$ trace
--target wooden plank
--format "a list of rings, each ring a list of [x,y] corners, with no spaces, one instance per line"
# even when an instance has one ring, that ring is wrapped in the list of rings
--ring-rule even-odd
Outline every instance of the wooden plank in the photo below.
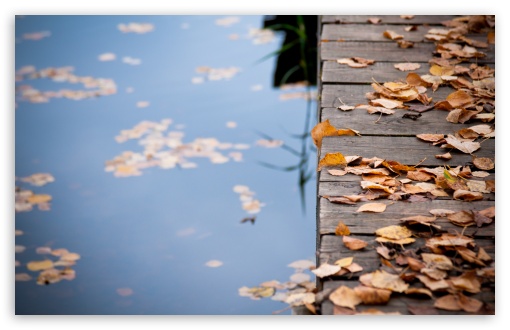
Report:
[[[365,95],[368,92],[372,92],[375,90],[369,85],[339,85],[323,84],[321,91],[321,107],[326,108],[333,108],[342,105],[338,98],[347,105],[368,104],[368,100]],[[433,98],[433,103],[441,100],[445,100],[448,95],[456,91],[457,90],[446,86],[440,88],[434,92],[427,92],[428,96]],[[385,80],[382,82],[389,81],[390,80]]]
[[[360,57],[370,59],[377,61],[395,62],[399,63],[408,60],[414,62],[428,62],[433,56],[433,52],[435,49],[435,45],[431,43],[416,43],[413,48],[404,49],[399,47],[396,42],[368,42],[323,42],[320,46],[320,52],[321,60],[336,60],[341,58]],[[495,63],[494,45],[489,45],[489,48],[484,49],[483,52],[486,53],[486,57],[478,59],[472,59],[468,62],[475,63]]]
[[[360,202],[354,205],[331,203],[325,198],[320,198],[319,205],[320,209],[319,213],[320,219],[318,226],[318,230],[320,234],[334,234],[337,225],[340,220],[349,227],[352,234],[372,234],[379,228],[387,226],[401,224],[400,219],[405,217],[418,215],[431,216],[429,211],[433,209],[446,209],[454,211],[473,210],[482,210],[490,207],[495,206],[495,201],[478,201],[469,203],[453,200],[432,200],[424,202],[418,202],[412,203],[403,201],[390,205],[390,200],[379,200],[373,202],[381,202],[388,205],[384,213],[357,213],[356,210],[364,203]],[[479,228],[475,226],[467,227],[464,232],[465,235],[472,235],[476,237],[495,237],[495,222],[491,224],[485,225]],[[443,230],[453,233],[463,232],[464,228],[455,225],[445,218],[437,218],[436,223]]]
[[[407,315],[411,314],[408,308],[413,306],[426,307],[432,307],[435,300],[440,296],[436,294],[434,296],[435,299],[419,298],[393,292],[389,302],[384,305],[367,305],[361,304],[356,306],[356,311],[359,312],[367,311],[369,309],[376,309],[386,313],[398,312],[403,315]],[[494,288],[482,288],[486,290],[471,296],[474,298],[484,302],[485,306],[479,311],[479,314],[495,315],[495,295]],[[337,281],[329,281],[324,283],[324,290],[329,292],[343,285],[348,287],[353,288],[360,284],[356,281],[341,280]],[[334,305],[329,299],[325,299],[321,305],[321,315],[334,315]],[[471,315],[473,314],[462,311],[450,311],[432,308],[440,315]]]
[[[434,42],[424,37],[432,27],[428,26],[419,26],[416,31],[405,32],[405,26],[400,26],[381,24],[374,25],[374,24],[359,25],[349,24],[325,24],[322,29],[321,36],[321,40],[327,40],[334,41],[338,40],[347,41],[365,41],[388,42],[395,43],[395,41],[384,37],[383,34],[387,29],[403,36],[403,40],[415,42]],[[487,41],[487,33],[481,34],[467,34],[466,37],[472,39],[485,42]]]
[[[409,72],[404,72],[399,70],[394,67],[395,63],[383,62],[377,62],[365,68],[353,68],[344,64],[340,64],[335,61],[325,61],[323,64],[321,79],[323,83],[354,83],[358,84],[362,83],[366,84],[370,84],[376,81],[381,84],[390,81],[405,81],[406,78]],[[429,74],[430,64],[427,62],[420,62],[421,67],[413,72],[422,75]],[[493,69],[495,65],[491,63],[487,65]],[[401,59],[404,63],[409,61],[409,59]],[[468,68],[470,64],[463,64],[462,66]],[[431,89],[429,93],[432,93]]]
[[[411,19],[405,19],[400,17],[400,15],[325,15],[320,18],[322,23],[348,24],[357,23],[366,23],[369,18],[377,17],[381,19],[381,23],[394,24],[398,24],[411,25],[420,24],[441,25],[441,22],[453,19],[460,16],[456,15],[416,15]]]
[[[467,164],[472,161],[472,156],[455,150],[444,149],[413,137],[370,136],[337,136],[335,137],[325,137],[322,141],[321,155],[333,152],[341,152],[346,155],[357,155],[368,158],[375,157],[390,160],[394,160],[406,165],[435,166],[449,165],[450,166]],[[482,147],[473,153],[478,157],[487,157],[495,159],[495,139],[489,139],[482,142]],[[451,160],[447,161],[440,159],[435,159],[435,155],[444,153],[449,150],[453,157]]]
[[[461,124],[453,124],[445,120],[449,112],[441,110],[432,110],[421,114],[421,117],[415,121],[402,117],[406,113],[417,114],[417,113],[399,109],[395,109],[396,112],[392,115],[369,114],[366,109],[357,109],[350,111],[342,111],[335,108],[324,108],[322,111],[321,121],[329,120],[332,125],[338,128],[350,128],[359,131],[361,135],[383,135],[414,136],[417,134],[431,133],[436,134],[452,134],[461,129],[485,123],[476,120]],[[438,153],[445,153],[438,149]]]
[[[350,235],[350,237],[363,240],[367,242],[368,246],[361,250],[354,251],[349,249],[344,245],[342,236],[328,235],[321,236],[321,243],[319,249],[319,264],[326,263],[332,264],[337,260],[348,257],[354,257],[353,261],[364,268],[361,272],[339,276],[335,278],[348,277],[354,278],[366,273],[373,272],[381,267],[380,257],[375,249],[381,244],[375,241],[375,236]],[[495,255],[495,248],[494,241],[490,239],[476,239],[476,246],[483,247],[494,261]],[[405,245],[405,250],[411,250],[420,248],[425,246],[425,239],[417,237],[415,242],[410,244]],[[402,250],[399,246],[394,247],[397,251]]]

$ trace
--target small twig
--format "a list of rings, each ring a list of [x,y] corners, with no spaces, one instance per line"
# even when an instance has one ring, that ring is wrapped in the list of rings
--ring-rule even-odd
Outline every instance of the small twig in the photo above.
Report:
[[[382,116],[382,112],[381,112],[379,117],[374,123],[380,122],[378,121],[380,120]]]
[[[414,167],[416,167],[423,163],[427,158],[428,157],[426,157],[422,159],[418,164],[414,165]]]

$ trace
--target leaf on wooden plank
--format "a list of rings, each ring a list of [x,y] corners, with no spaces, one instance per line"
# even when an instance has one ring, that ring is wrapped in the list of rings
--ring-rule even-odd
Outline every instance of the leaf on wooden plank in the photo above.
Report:
[[[372,18],[368,18],[367,21],[368,22],[372,24],[377,24],[381,22],[381,18],[375,17],[370,17]]]
[[[32,261],[27,263],[27,269],[31,270],[32,271],[38,271],[53,268],[53,263],[52,261],[48,259],[49,260],[39,261]]]
[[[404,36],[399,34],[394,31],[390,30],[387,30],[383,32],[383,36],[389,39],[394,40],[403,39],[404,37]]]
[[[483,194],[479,192],[474,192],[466,190],[463,190],[459,189],[459,190],[454,191],[453,198],[457,200],[470,201],[482,200],[483,198]]]
[[[377,242],[384,243],[389,243],[397,245],[403,245],[410,244],[415,242],[415,239],[410,237],[409,238],[395,239],[390,239],[383,237],[377,237],[376,240]]]
[[[328,199],[331,203],[344,204],[352,205],[356,204],[356,202],[344,196],[323,196],[323,197]],[[360,197],[361,199],[361,196]]]
[[[486,181],[476,180],[466,180],[466,184],[469,189],[471,192],[490,193],[491,191],[487,186]]]
[[[338,236],[350,235],[350,231],[347,225],[346,225],[340,220],[337,225],[336,229],[335,230],[335,234]]]
[[[321,278],[329,276],[334,274],[340,271],[341,267],[337,265],[331,265],[326,263],[322,263],[317,269],[311,270],[315,275]]]
[[[447,218],[449,221],[456,225],[464,227],[465,226],[470,226],[475,224],[474,217],[474,215],[472,211],[459,211],[448,215]]]
[[[337,109],[344,111],[350,111],[355,109],[356,108],[355,106],[351,106],[347,105],[343,104],[345,105],[338,106]]]
[[[408,257],[406,258],[409,268],[414,271],[421,271],[421,269],[425,268],[425,264],[421,261],[417,259],[410,257]]]
[[[327,136],[336,136],[338,135],[337,131],[338,131],[335,127],[330,124],[329,120],[325,120],[325,121],[319,123],[313,128],[311,132],[311,136],[314,142],[315,146],[319,149],[321,148],[322,139]]]
[[[474,239],[467,237],[463,235],[456,235],[445,233],[438,237],[433,237],[426,240],[426,246],[433,248],[438,247],[447,247],[462,246],[467,247],[468,244],[474,243]]]
[[[333,305],[333,315],[354,315],[356,314],[356,310],[354,308],[354,310],[349,308],[338,306],[334,304]]]
[[[356,239],[351,237],[345,236],[343,236],[343,243],[348,249],[353,250],[359,250],[365,248],[368,244],[367,242],[360,239]]]
[[[489,217],[483,215],[479,212],[475,211],[473,211],[474,216],[474,220],[476,223],[477,227],[481,227],[485,224],[489,224],[492,223],[492,219]]]
[[[386,204],[380,203],[366,203],[368,204],[364,204],[357,209],[356,212],[369,212],[380,213],[385,211],[386,209]]]
[[[458,290],[464,290],[471,293],[475,294],[481,292],[481,283],[476,274],[476,270],[471,270],[463,273],[462,275],[454,277],[449,277],[453,287]]]
[[[389,226],[377,229],[375,232],[376,235],[390,239],[396,239],[394,240],[408,238],[412,236],[413,232],[406,227],[402,226],[393,225]]]
[[[373,100],[372,101],[371,99],[370,104],[374,106],[379,106],[383,107],[387,109],[402,108],[404,108],[403,102],[401,101],[388,99],[382,98],[378,98]]]
[[[285,300],[285,302],[291,306],[300,306],[305,304],[306,303],[311,304],[315,302],[315,294],[308,292],[303,293],[297,292],[299,293],[293,293],[288,296]]]
[[[458,293],[458,304],[461,308],[463,310],[470,313],[475,313],[479,311],[482,307],[484,303],[474,298],[469,297],[462,294],[463,293]]]
[[[445,138],[448,147],[452,147],[462,152],[470,154],[479,149],[480,147],[480,143],[476,142],[464,141],[462,141],[458,139],[454,136],[453,135],[449,135]],[[445,145],[441,146],[444,147]]]
[[[372,106],[368,106],[367,108],[367,112],[370,114],[374,114],[379,113],[389,115],[391,115],[395,113],[395,110],[388,109],[383,107]]]
[[[446,118],[447,121],[453,123],[465,123],[473,118],[480,113],[479,112],[479,111],[466,110],[466,109],[461,108],[457,108],[450,111]]]
[[[494,218],[495,216],[495,206],[493,206],[479,211],[478,213],[482,215],[490,218]]]
[[[444,134],[419,134],[415,136],[421,140],[429,142],[436,142],[440,141],[444,139]]]
[[[399,70],[402,71],[411,71],[419,69],[422,66],[418,63],[412,63],[406,62],[408,63],[402,63],[394,64],[394,67]]]
[[[454,295],[453,294],[449,294],[444,296],[437,299],[434,303],[434,307],[445,310],[454,311],[458,311],[462,310],[462,309],[458,302],[458,298]]]
[[[408,305],[407,307],[410,314],[413,315],[439,315],[439,313],[436,308],[432,306],[424,305]]]
[[[347,267],[352,264],[353,260],[353,257],[347,257],[335,261],[334,264],[340,267]]]
[[[492,257],[481,247],[480,246],[477,256],[478,260],[479,259],[486,262],[492,260]]]
[[[337,59],[337,63],[341,64],[345,64],[353,68],[364,68],[375,63],[375,60],[367,59],[359,57],[350,57],[352,58],[347,58]]]
[[[408,171],[406,177],[412,180],[424,182],[434,180],[435,177],[436,176],[430,173],[418,170],[416,171]]]
[[[391,290],[374,288],[369,287],[365,286],[358,286],[354,288],[355,293],[361,298],[363,304],[387,304],[390,298],[392,292]]]
[[[434,76],[450,76],[454,74],[454,69],[450,67],[443,67],[435,64],[430,67],[429,72]]]
[[[447,281],[443,279],[439,280],[435,280],[425,275],[417,275],[416,278],[418,278],[426,287],[432,291],[444,290],[450,287]]]
[[[396,161],[388,160],[384,160],[381,164],[385,167],[389,169],[391,171],[395,173],[400,174],[400,172],[405,172],[417,170],[414,166],[410,166],[404,165]]]
[[[446,100],[455,108],[461,107],[468,104],[472,103],[474,99],[471,95],[464,91],[460,90],[457,91],[452,93],[447,96]]]
[[[405,222],[410,225],[419,224],[420,224],[431,227],[429,226],[439,229],[442,227],[432,223],[435,222],[436,218],[435,216],[431,217],[422,216],[418,215],[419,216],[413,216],[402,218],[400,220]]]
[[[337,152],[339,153],[327,153],[319,162],[318,166],[317,171],[321,171],[323,167],[337,166],[341,166],[343,167],[347,165],[345,158],[342,154],[342,153]]]
[[[429,298],[433,298],[433,295],[431,291],[425,288],[417,288],[411,287],[404,291],[405,295],[409,295],[428,296]]]
[[[391,249],[391,250],[387,247],[383,245],[381,245],[376,248],[376,252],[383,257],[388,260],[390,260],[396,258],[397,256],[395,249]]]
[[[472,161],[473,165],[479,169],[484,170],[490,170],[494,169],[495,165],[494,161],[490,158],[484,157],[474,157],[474,158]]]
[[[445,209],[432,209],[428,212],[435,216],[440,217],[447,217],[448,215],[456,213],[456,211]]]
[[[342,285],[330,294],[329,298],[334,304],[338,306],[350,308],[350,309],[354,310],[356,305],[362,303],[362,299],[358,296],[354,290],[346,286]]]
[[[360,184],[362,188],[362,189],[375,190],[382,190],[390,194],[395,192],[395,189],[379,184],[375,183],[371,181],[361,181]]]
[[[436,160],[437,159],[448,160],[452,159],[452,155],[448,152],[447,153],[435,155]]]
[[[413,104],[409,106],[408,110],[410,111],[414,111],[420,113],[428,111],[433,109],[434,107],[434,105],[433,104],[427,105]]]
[[[381,289],[385,289],[390,290],[396,292],[404,292],[410,286],[406,283],[397,275],[390,274],[383,270],[377,270],[372,273],[372,278],[371,283],[373,287]]]
[[[484,124],[479,124],[481,125],[477,125],[469,127],[469,129],[475,132],[480,135],[485,136],[490,134],[494,132],[494,129],[492,128],[488,125]]]
[[[443,255],[430,253],[422,253],[421,256],[423,260],[430,269],[430,267],[445,270],[449,270],[453,269],[453,265],[451,260],[447,257]]]

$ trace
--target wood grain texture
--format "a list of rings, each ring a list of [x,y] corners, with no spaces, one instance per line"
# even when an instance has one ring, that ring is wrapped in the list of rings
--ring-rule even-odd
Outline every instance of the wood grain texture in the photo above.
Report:
[[[398,24],[411,25],[420,24],[441,25],[441,22],[449,20],[460,16],[456,15],[416,15],[411,19],[405,19],[400,17],[400,15],[325,15],[320,17],[323,24],[325,23],[348,24],[357,23],[366,24],[368,19],[376,17],[381,19],[381,23],[392,24]]]

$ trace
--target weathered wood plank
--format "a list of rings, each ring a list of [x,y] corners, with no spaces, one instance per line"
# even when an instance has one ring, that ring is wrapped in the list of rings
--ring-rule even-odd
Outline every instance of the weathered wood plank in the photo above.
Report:
[[[361,205],[366,204],[361,202],[354,205],[331,203],[325,198],[320,198],[320,221],[318,227],[319,234],[333,234],[340,220],[345,223],[353,234],[361,234],[366,235],[374,233],[376,229],[387,226],[401,224],[400,219],[405,217],[418,215],[431,216],[429,211],[433,209],[446,209],[454,211],[471,210],[482,210],[490,207],[495,206],[495,201],[478,201],[469,203],[453,200],[432,200],[424,202],[418,202],[412,203],[403,201],[390,205],[390,200],[379,200],[373,202],[380,202],[388,205],[384,213],[357,213],[356,211]],[[467,227],[464,232],[465,235],[472,235],[476,237],[495,237],[495,222],[491,224],[479,227],[473,226]],[[453,233],[463,232],[464,228],[455,225],[445,218],[437,218],[436,223],[443,230]]]
[[[354,251],[349,249],[344,245],[342,236],[328,235],[322,235],[321,244],[319,248],[319,264],[326,263],[332,264],[339,259],[349,257],[354,257],[353,261],[363,267],[363,271],[356,273],[344,275],[340,277],[358,277],[363,274],[375,271],[381,267],[380,258],[381,258],[375,250],[381,244],[375,241],[375,236],[363,236],[351,235],[350,237],[363,240],[367,242],[368,246],[361,250]],[[485,249],[486,251],[492,258],[494,261],[495,255],[495,248],[494,241],[480,238],[476,240],[476,245]],[[417,237],[415,242],[404,246],[406,250],[412,250],[425,246],[425,239]],[[397,251],[402,248],[396,246]]]
[[[369,85],[343,85],[323,84],[321,91],[321,108],[333,108],[342,105],[341,101],[345,104],[349,105],[368,104],[368,100],[365,95],[368,92],[372,92],[375,90]],[[434,91],[427,92],[428,96],[433,98],[433,103],[441,100],[445,100],[448,95],[456,91],[456,90],[450,87],[443,86]],[[385,80],[381,82],[392,81],[390,80]]]
[[[416,114],[418,113],[399,109],[395,109],[396,112],[392,115],[369,114],[366,109],[357,109],[350,111],[342,111],[335,108],[324,108],[322,111],[321,121],[329,120],[332,125],[338,128],[350,128],[359,131],[361,135],[385,135],[414,136],[418,134],[452,134],[461,129],[469,127],[483,123],[478,120],[472,120],[463,124],[453,124],[445,120],[449,112],[441,110],[432,110],[421,114],[421,117],[414,121],[402,116],[407,113]],[[437,149],[438,153],[444,153],[442,149]]]
[[[369,18],[377,17],[381,19],[381,23],[392,24],[398,24],[411,25],[420,24],[441,25],[441,22],[449,20],[460,16],[454,15],[416,15],[411,19],[405,19],[400,17],[400,15],[325,15],[320,18],[322,23],[350,24],[355,23],[366,23]]]
[[[367,311],[369,309],[376,309],[385,313],[398,312],[403,315],[407,315],[411,314],[408,308],[413,306],[424,307],[432,307],[439,295],[435,294],[434,299],[420,298],[414,297],[407,295],[393,292],[389,302],[385,305],[367,305],[361,304],[356,306],[356,311],[359,312]],[[495,315],[495,294],[494,289],[484,288],[484,291],[472,296],[474,298],[484,302],[484,305],[478,314],[482,314]],[[348,287],[353,288],[359,285],[358,281],[339,280],[337,281],[329,281],[324,283],[324,291],[328,291],[333,290],[343,285]],[[321,315],[334,315],[334,305],[328,298],[321,303]],[[471,315],[473,314],[462,311],[450,311],[432,308],[440,315]]]
[[[377,157],[384,159],[397,161],[406,165],[414,165],[419,164],[423,166],[463,165],[472,161],[472,156],[456,150],[445,149],[431,145],[431,143],[422,141],[414,137],[362,136],[338,136],[334,137],[325,137],[322,141],[321,155],[333,152],[340,152],[346,155],[357,155],[368,158]],[[484,140],[481,148],[472,153],[478,157],[487,157],[494,158],[495,154],[495,139]],[[434,158],[435,155],[444,153],[449,150],[453,157],[450,161]]]
[[[404,49],[399,47],[396,42],[323,42],[320,46],[320,52],[321,60],[334,60],[342,58],[359,57],[380,61],[395,62],[399,63],[406,60],[414,62],[428,62],[432,57],[436,46],[432,43],[416,43],[413,48]],[[486,57],[478,59],[470,59],[472,63],[495,63],[494,45],[489,45],[489,48],[484,49],[483,52],[486,53]]]
[[[375,24],[358,25],[352,24],[325,24],[322,29],[321,40],[327,40],[334,41],[338,40],[347,41],[365,41],[388,42],[396,43],[395,41],[384,37],[383,34],[386,30],[391,30],[403,36],[403,40],[415,42],[435,42],[424,38],[425,34],[433,27],[427,26],[418,26],[417,30],[408,32],[404,30],[405,26],[399,26],[383,24],[373,25]],[[484,34],[467,34],[466,37],[477,40],[487,42],[487,36],[485,32]]]
[[[323,83],[362,83],[369,84],[374,82],[374,80],[381,84],[390,81],[404,81],[409,72],[402,72],[394,67],[395,63],[383,62],[377,62],[365,68],[353,68],[344,64],[340,64],[335,61],[325,61],[323,65],[321,78]],[[412,71],[420,75],[429,74],[430,64],[421,62],[421,66],[418,70]],[[470,64],[463,64],[462,66],[468,68]],[[494,64],[488,64],[488,66],[494,68]],[[403,59],[402,62],[409,62]],[[431,89],[429,93],[432,93]]]

